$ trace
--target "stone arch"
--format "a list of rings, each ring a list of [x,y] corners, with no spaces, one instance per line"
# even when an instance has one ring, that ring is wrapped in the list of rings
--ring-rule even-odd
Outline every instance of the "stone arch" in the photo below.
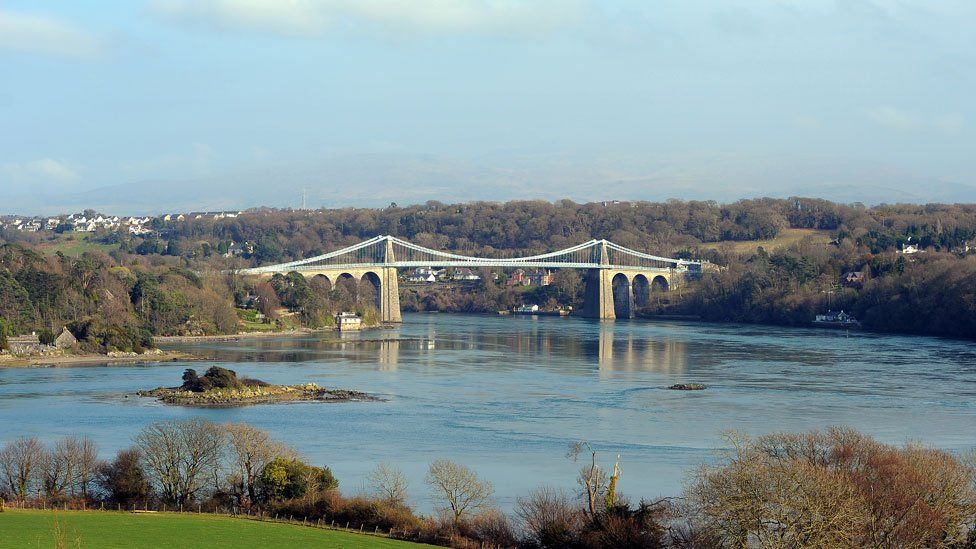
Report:
[[[358,289],[358,279],[349,273],[343,272],[336,277],[333,287],[333,298],[341,309],[352,309],[356,304]]]
[[[638,274],[633,278],[632,285],[633,304],[635,308],[640,309],[647,306],[650,302],[651,284],[646,276],[642,274]]]
[[[625,273],[618,273],[612,277],[611,281],[613,296],[614,314],[616,318],[632,318],[633,314],[633,297],[630,280]]]
[[[378,312],[382,310],[382,279],[380,275],[373,271],[367,271],[362,276],[358,282],[357,302],[361,304],[370,304],[374,306]]]
[[[656,275],[653,279],[651,283],[651,292],[667,292],[670,288],[670,284],[666,277],[660,275]]]
[[[320,273],[313,276],[309,279],[309,284],[314,290],[323,292],[326,295],[331,294],[334,286],[333,281],[325,274]]]

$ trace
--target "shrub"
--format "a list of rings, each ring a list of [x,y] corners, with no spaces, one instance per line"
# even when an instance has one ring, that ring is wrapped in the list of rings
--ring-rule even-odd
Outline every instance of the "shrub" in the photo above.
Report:
[[[246,379],[239,379],[235,371],[212,365],[202,377],[198,376],[196,370],[192,369],[186,369],[182,375],[183,383],[180,388],[185,391],[200,392],[204,392],[213,389],[239,389],[245,386],[266,386],[269,384],[256,380]]]
[[[38,334],[38,339],[40,344],[45,345],[54,345],[56,338],[56,336],[51,329],[42,329]]]
[[[585,515],[578,505],[565,492],[547,487],[542,487],[533,491],[526,497],[518,497],[516,503],[516,513],[523,523],[526,544],[532,547],[547,548],[564,547],[574,545]]]
[[[292,499],[336,489],[339,484],[328,467],[316,467],[296,459],[278,458],[265,465],[258,480],[258,486],[262,499],[267,502],[278,502],[283,500]]]
[[[153,347],[153,339],[151,334],[145,329],[125,324],[113,324],[100,319],[90,317],[68,323],[67,328],[79,342],[82,349],[89,352],[104,353],[114,351],[134,352],[141,353]]]
[[[127,507],[138,504],[143,504],[150,498],[151,490],[147,477],[141,465],[141,452],[135,448],[120,450],[113,461],[105,463],[100,467],[97,482],[99,486],[105,493],[107,502]]]

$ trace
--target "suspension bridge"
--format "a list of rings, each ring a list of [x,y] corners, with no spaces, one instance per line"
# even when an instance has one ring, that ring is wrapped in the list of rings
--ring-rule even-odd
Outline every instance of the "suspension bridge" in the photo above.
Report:
[[[424,247],[393,236],[378,236],[339,250],[296,261],[237,270],[237,274],[269,277],[279,273],[297,272],[308,278],[322,276],[333,286],[344,278],[371,282],[376,290],[376,306],[384,323],[401,321],[397,270],[421,267],[486,268],[585,269],[585,294],[583,315],[591,318],[608,319],[633,316],[635,308],[644,305],[653,291],[666,291],[678,284],[690,273],[700,272],[700,262],[669,258],[639,252],[605,240],[593,240],[558,251],[524,257],[488,258],[460,255]]]

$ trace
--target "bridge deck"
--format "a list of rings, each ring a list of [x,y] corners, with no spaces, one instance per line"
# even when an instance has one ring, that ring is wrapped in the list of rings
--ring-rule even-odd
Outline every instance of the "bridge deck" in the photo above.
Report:
[[[661,273],[669,272],[698,262],[654,256],[626,248],[605,240],[594,240],[562,250],[533,256],[509,258],[484,258],[460,255],[422,247],[392,236],[379,236],[345,248],[314,257],[285,263],[238,270],[238,274],[261,274],[297,271],[431,267],[460,267],[479,268],[483,267],[559,269],[563,268],[586,269],[615,269]]]

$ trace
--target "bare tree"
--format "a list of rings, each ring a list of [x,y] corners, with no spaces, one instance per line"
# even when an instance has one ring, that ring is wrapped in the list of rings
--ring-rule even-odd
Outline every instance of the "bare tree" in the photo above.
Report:
[[[43,463],[43,483],[46,494],[51,497],[60,497],[65,496],[73,498],[79,495],[87,497],[92,484],[97,466],[97,450],[93,441],[88,438],[67,437],[58,441],[50,451],[46,451]]]
[[[22,500],[26,499],[37,486],[44,457],[44,447],[35,437],[23,437],[15,441],[6,444],[0,451],[0,473],[3,483],[13,496]]]
[[[209,478],[217,477],[223,448],[223,432],[217,424],[201,419],[188,420],[159,422],[147,426],[136,438],[148,475],[157,486],[163,499],[174,504],[184,504],[193,500]]]
[[[367,478],[375,493],[380,497],[394,504],[403,504],[406,499],[406,490],[408,483],[407,477],[399,467],[391,467],[386,463],[381,461],[373,471],[369,473]]]
[[[590,452],[590,463],[582,467],[577,480],[582,489],[582,496],[585,500],[587,512],[591,519],[599,512],[597,504],[601,497],[605,498],[608,490],[608,475],[597,465],[597,453],[586,440],[571,444],[567,456],[577,462],[580,455],[585,451]]]
[[[976,471],[950,454],[910,444],[900,448],[882,444],[848,429],[829,429],[825,432],[771,434],[754,439],[731,434],[729,458],[722,466],[701,469],[686,493],[704,527],[733,546],[754,542],[761,546],[796,546],[944,547],[962,543],[976,510]]]
[[[93,440],[88,437],[84,437],[76,442],[77,447],[74,483],[74,487],[81,496],[87,499],[90,495],[92,489],[95,484],[99,466],[98,451],[97,446]]]
[[[451,514],[455,524],[459,523],[464,515],[483,511],[490,508],[493,494],[493,485],[488,481],[483,481],[478,478],[474,471],[453,461],[441,459],[430,464],[426,482],[430,488],[432,497],[437,502],[443,502],[436,508],[440,513]]]
[[[234,469],[235,483],[239,489],[242,502],[254,503],[256,499],[256,480],[265,466],[278,457],[291,458],[296,456],[296,452],[284,444],[273,439],[267,432],[245,423],[229,423],[224,425],[224,429],[227,435],[230,463]]]
[[[48,497],[57,499],[62,497],[71,483],[70,477],[71,473],[71,462],[69,454],[72,450],[69,446],[66,439],[62,439],[50,450],[45,449],[42,454],[41,467],[41,476],[44,494]]]

